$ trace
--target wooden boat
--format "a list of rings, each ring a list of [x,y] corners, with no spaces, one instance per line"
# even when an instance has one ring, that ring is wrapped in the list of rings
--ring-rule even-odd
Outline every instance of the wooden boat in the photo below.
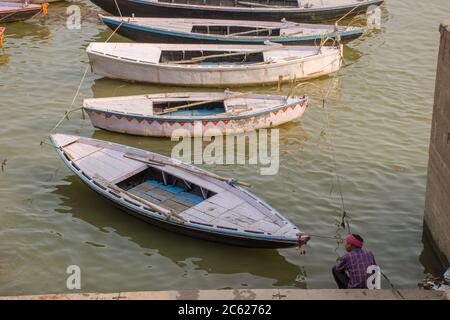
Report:
[[[0,23],[20,21],[26,20],[38,14],[43,9],[42,5],[36,4],[24,4],[20,3],[0,2]]]
[[[136,135],[149,136],[171,137],[174,132],[183,136],[208,136],[220,134],[237,134],[263,128],[274,127],[301,117],[306,109],[308,101],[307,97],[290,97],[274,95],[227,92],[182,92],[178,93],[156,94],[108,98],[86,99],[83,107],[89,116],[94,127],[117,132]]]
[[[232,44],[238,43],[253,44],[263,44],[267,41],[289,45],[320,44],[321,40],[328,38],[335,39],[339,36],[342,43],[346,43],[359,37],[365,32],[363,28],[328,25],[310,24],[303,24],[285,21],[279,22],[269,22],[205,19],[161,18],[109,17],[100,15],[101,21],[121,35],[138,42],[161,43],[209,43]]]
[[[87,49],[92,71],[97,74],[106,77],[134,81],[168,85],[214,87],[225,87],[279,83],[287,81],[298,81],[321,76],[337,71],[341,65],[341,56],[342,48],[328,47],[321,48],[304,46],[284,46],[276,44],[268,45],[227,45],[161,44],[125,43],[91,43]]]
[[[51,140],[63,161],[81,180],[98,193],[129,213],[148,222],[170,230],[194,237],[248,247],[275,248],[295,246],[300,232],[298,228],[263,201],[240,186],[238,181],[218,176],[191,165],[154,153],[105,141],[61,134],[51,135]],[[300,236],[303,242],[308,240],[307,235]]]
[[[365,13],[369,6],[380,6],[385,0],[122,0],[90,0],[95,4],[111,14],[121,16],[157,17],[200,18],[207,18],[241,20],[280,21],[284,19],[297,22],[314,22],[335,21],[345,16],[349,18]]]

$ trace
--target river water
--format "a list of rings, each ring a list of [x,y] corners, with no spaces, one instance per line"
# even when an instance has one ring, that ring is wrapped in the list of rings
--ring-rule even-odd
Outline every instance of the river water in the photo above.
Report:
[[[7,25],[6,51],[0,58],[0,162],[7,160],[0,174],[0,295],[66,292],[66,268],[70,265],[80,265],[82,292],[110,292],[144,290],[250,288],[335,288],[330,269],[343,248],[332,239],[312,237],[305,255],[299,255],[295,249],[265,250],[240,248],[193,239],[158,229],[125,214],[90,190],[67,169],[51,147],[39,144],[69,107],[87,65],[86,46],[93,41],[105,41],[111,33],[95,16],[101,11],[88,1],[75,2],[81,9],[83,23],[78,31],[66,28],[66,10],[70,3],[51,4],[48,17]],[[311,106],[301,119],[280,127],[280,169],[278,175],[262,176],[257,165],[206,166],[211,170],[222,175],[235,177],[252,183],[252,190],[305,231],[314,235],[335,236],[342,212],[336,173],[338,177],[352,231],[362,234],[383,271],[398,288],[414,288],[436,261],[423,252],[424,244],[422,240],[424,201],[429,138],[440,21],[450,16],[448,0],[418,1],[388,0],[382,11],[382,30],[371,32],[345,48],[345,66],[335,80],[324,78],[312,81],[313,85],[299,89],[298,94],[310,94]],[[119,142],[169,155],[175,143],[168,140],[128,136],[93,129],[88,121],[75,112],[57,131]],[[88,72],[75,104],[79,106],[83,98],[147,93],[182,89],[157,87],[104,79]],[[322,108],[321,91],[333,86],[326,109]],[[250,88],[262,92],[275,92],[276,87]],[[118,35],[110,41],[126,41]]]

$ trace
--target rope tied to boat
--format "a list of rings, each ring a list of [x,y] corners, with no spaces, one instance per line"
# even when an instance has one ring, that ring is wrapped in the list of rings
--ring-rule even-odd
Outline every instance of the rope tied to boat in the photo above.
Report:
[[[116,7],[121,18],[123,17],[119,6],[117,2],[117,0],[114,0]]]
[[[49,133],[54,133],[65,120],[69,120],[69,114],[78,110],[81,110],[82,116],[83,121],[85,118],[84,108],[80,107],[72,108],[78,96],[90,66],[89,64],[85,69],[82,77],[76,91],[68,110],[65,111],[64,115],[52,129]],[[111,39],[124,22],[123,20],[122,20],[118,27],[112,32],[105,42],[106,44]],[[44,143],[44,140],[48,138],[48,136],[43,139],[40,142],[41,147]]]
[[[363,5],[366,5],[364,4],[366,3],[363,2],[359,3],[359,4],[355,6],[340,18],[335,22],[335,27],[337,27],[339,22],[344,19],[351,13],[358,8]]]
[[[350,226],[347,213],[341,184],[340,177],[337,171],[337,163],[335,155],[335,148],[332,136],[329,136],[330,142],[334,176],[337,182],[341,203],[342,212],[335,236],[316,235],[308,234],[309,237],[313,237],[327,239],[331,239],[336,241],[337,246],[335,250],[336,255],[338,247],[345,241],[339,233],[340,228],[347,229],[347,232],[350,233]],[[291,89],[287,97],[293,96],[295,91],[300,87],[308,85],[316,87],[319,91],[322,102],[322,108],[324,109],[326,117],[325,118],[326,125],[324,130],[322,130],[321,135],[322,136],[326,129],[330,127],[330,122],[327,107],[328,99],[332,91],[335,82],[339,75],[340,69],[332,76],[332,81],[327,89],[325,89],[312,82],[303,82],[296,85],[293,81]],[[332,41],[332,46],[336,46],[336,42],[339,49],[339,59],[343,62],[343,52],[340,37],[333,37],[335,38],[325,37],[327,38],[322,38],[318,47],[317,53],[320,53],[323,46],[328,42]],[[305,247],[307,243],[304,238],[305,234],[299,233],[297,236],[297,250],[300,255],[305,254]],[[335,183],[333,181],[331,194]]]
[[[5,20],[10,17],[17,13],[17,11],[15,11],[1,18],[0,21],[1,23],[4,19]]]

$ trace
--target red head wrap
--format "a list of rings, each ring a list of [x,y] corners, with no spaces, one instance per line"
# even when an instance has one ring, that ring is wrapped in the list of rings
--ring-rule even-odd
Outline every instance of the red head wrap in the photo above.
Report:
[[[351,234],[349,234],[346,238],[346,243],[354,246],[358,248],[361,248],[363,245],[363,241],[358,240],[358,239]]]

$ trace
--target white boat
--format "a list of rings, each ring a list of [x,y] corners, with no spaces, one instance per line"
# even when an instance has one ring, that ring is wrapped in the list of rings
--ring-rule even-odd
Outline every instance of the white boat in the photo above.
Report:
[[[213,87],[224,87],[258,85],[279,83],[289,81],[298,81],[327,75],[340,69],[341,64],[343,47],[327,47],[285,46],[277,44],[257,45],[178,44],[115,43],[92,43],[86,48],[92,70],[96,74],[106,77],[131,81],[144,82],[165,85]]]
[[[304,243],[309,240],[308,236],[301,233],[297,227],[266,203],[240,186],[238,181],[218,176],[194,166],[151,152],[105,141],[61,134],[51,135],[51,140],[64,163],[85,183],[96,192],[130,214],[160,227],[194,237],[248,247],[274,248],[295,246],[299,242]],[[91,204],[94,212],[95,204]]]
[[[149,136],[171,137],[175,131],[178,136],[208,136],[222,134],[237,134],[263,128],[274,127],[301,117],[306,109],[308,101],[306,97],[290,97],[275,95],[228,92],[181,92],[177,93],[155,94],[106,98],[84,99],[83,109],[87,112],[94,127],[117,132],[136,135]]]

